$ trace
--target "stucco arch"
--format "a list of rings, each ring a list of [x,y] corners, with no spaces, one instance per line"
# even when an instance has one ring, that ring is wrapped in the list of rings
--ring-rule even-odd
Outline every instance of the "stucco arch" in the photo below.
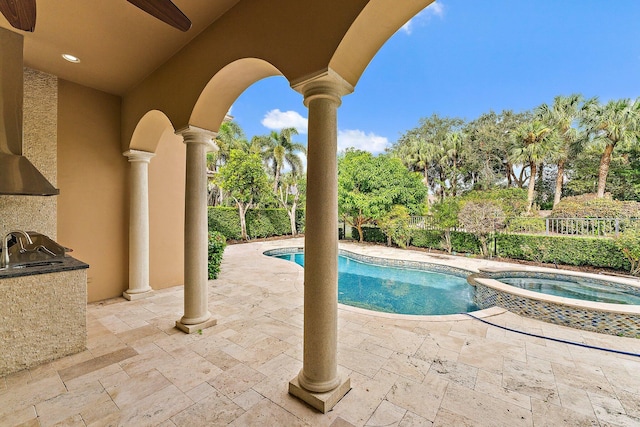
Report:
[[[350,27],[331,60],[329,67],[336,72],[345,80],[355,87],[365,69],[385,42],[407,22],[435,0],[425,0],[405,2],[400,2],[385,0],[372,0],[361,12]]]
[[[195,119],[202,128],[202,123],[220,122],[221,109],[228,99],[223,102],[210,102],[217,105],[212,113],[217,119],[204,118],[205,104],[218,95],[203,94],[213,77],[238,60],[236,72],[244,72],[240,66],[249,64],[249,72],[256,72],[255,66],[260,59],[270,64],[290,82],[298,83],[331,69],[353,86],[382,44],[409,19],[434,0],[404,0],[400,1],[378,0],[327,0],[320,2],[293,2],[285,0],[275,0],[267,2],[240,2],[195,38],[182,50],[124,96],[122,106],[122,140],[124,145],[130,139],[140,118],[150,110],[159,110],[164,112],[177,129],[196,124],[188,122]],[[242,86],[229,88],[228,98]],[[264,77],[276,71],[264,68]],[[254,77],[245,77],[244,84],[250,84],[250,79]],[[257,58],[246,63],[245,58]]]
[[[231,63],[216,73],[205,87],[196,102],[188,124],[201,128],[217,131],[225,116],[231,106],[242,92],[258,80],[268,77],[282,74],[278,69],[268,62],[257,58],[244,58]]]
[[[150,152],[155,153],[158,145],[165,132],[173,132],[174,128],[168,117],[162,112],[158,110],[153,110],[146,113],[137,124],[135,128],[132,136],[129,142],[128,149]]]

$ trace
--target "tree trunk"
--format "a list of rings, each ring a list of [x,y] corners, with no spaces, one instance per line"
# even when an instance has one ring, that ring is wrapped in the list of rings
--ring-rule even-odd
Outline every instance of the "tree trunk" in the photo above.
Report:
[[[425,168],[423,171],[424,179],[423,177],[423,182],[426,188],[429,189],[429,184],[428,171],[426,167]]]
[[[277,193],[278,185],[280,177],[280,171],[277,167],[276,169],[274,179],[274,185],[273,189],[274,193]]]
[[[557,173],[555,185],[555,191],[554,196],[553,207],[555,208],[558,203],[560,202],[562,193],[564,176],[564,171],[565,161],[561,159],[557,164]]]
[[[530,174],[528,188],[528,202],[527,213],[530,213],[533,204],[534,198],[535,185],[536,177],[537,166],[534,162],[530,162]]]
[[[607,144],[601,158],[599,169],[598,177],[598,181],[597,198],[603,198],[605,193],[606,182],[609,170],[610,163],[613,150],[614,150],[615,144]]]
[[[243,240],[248,241],[248,239],[246,227],[246,220],[245,215],[248,208],[248,204],[245,208],[242,203],[238,202],[237,204],[239,212],[241,231],[241,236]]]
[[[297,203],[294,201],[290,210],[286,209],[290,219],[290,223],[292,235],[294,238],[297,234],[296,221],[296,213]]]
[[[359,242],[362,243],[364,242],[364,239],[362,226],[359,222],[356,224],[356,228],[358,232],[359,236]]]

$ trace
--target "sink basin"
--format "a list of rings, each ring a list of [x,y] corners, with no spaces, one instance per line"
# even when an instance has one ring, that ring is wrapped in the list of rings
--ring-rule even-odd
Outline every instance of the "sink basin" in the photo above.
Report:
[[[11,268],[30,268],[39,267],[52,266],[60,264],[64,261],[61,260],[49,260],[45,261],[27,262],[15,264],[8,266]]]

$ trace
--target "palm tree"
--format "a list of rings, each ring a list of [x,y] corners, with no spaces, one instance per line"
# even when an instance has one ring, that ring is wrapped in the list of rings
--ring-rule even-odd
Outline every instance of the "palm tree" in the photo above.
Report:
[[[640,97],[634,101],[629,99],[613,100],[604,105],[598,103],[596,98],[585,105],[585,114],[582,121],[588,132],[595,142],[603,142],[605,147],[599,164],[597,198],[603,198],[613,150],[619,144],[631,145],[638,142],[640,138]]]
[[[292,135],[299,135],[296,128],[291,127],[282,129],[280,132],[272,131],[269,135],[261,136],[255,136],[252,140],[252,146],[259,147],[263,159],[271,170],[274,178],[273,190],[276,194],[280,181],[281,171],[286,163],[289,167],[294,175],[302,173],[303,165],[302,161],[298,152],[306,155],[306,146],[292,141]]]
[[[437,154],[436,146],[425,139],[420,137],[415,137],[410,139],[399,147],[396,154],[410,170],[423,173],[423,182],[426,188],[430,188],[429,174],[429,170],[432,166]]]
[[[236,149],[248,152],[249,145],[242,129],[239,124],[234,121],[224,121],[221,125],[214,141],[219,150],[207,153],[207,164],[208,174],[210,178],[214,175],[223,164],[229,159],[230,151]],[[211,190],[208,196],[208,203],[213,206],[216,202],[223,203],[223,193],[215,183],[210,179],[210,186]]]
[[[516,147],[512,150],[511,157],[514,163],[528,164],[530,170],[528,188],[528,202],[527,213],[530,213],[533,203],[534,198],[536,174],[538,165],[543,162],[549,151],[549,143],[553,138],[553,130],[538,119],[521,124],[514,132],[514,140]]]
[[[576,153],[582,140],[580,131],[572,126],[575,121],[580,117],[583,99],[582,95],[578,94],[573,94],[568,96],[555,96],[553,105],[550,106],[545,103],[538,107],[536,112],[539,118],[549,126],[555,128],[558,138],[553,139],[549,155],[550,159],[556,164],[557,170],[553,205],[554,207],[560,202],[563,186],[565,165],[571,155]]]
[[[447,133],[443,142],[443,156],[440,163],[444,168],[448,169],[452,172],[448,178],[451,190],[450,195],[454,197],[457,195],[457,188],[459,163],[463,155],[463,151],[466,146],[467,135],[461,131],[455,131]]]

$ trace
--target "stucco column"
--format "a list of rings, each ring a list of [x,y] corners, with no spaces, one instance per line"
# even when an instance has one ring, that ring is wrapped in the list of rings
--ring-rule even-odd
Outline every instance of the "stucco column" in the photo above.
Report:
[[[337,180],[337,109],[341,103],[341,96],[352,91],[351,87],[334,73],[328,72],[293,87],[304,94],[304,103],[309,108],[307,183],[305,235],[303,368],[297,377],[290,382],[288,391],[322,412],[328,412],[350,389],[350,379],[339,374],[337,360],[337,327],[338,231]]]
[[[175,133],[183,137],[186,148],[186,178],[185,201],[184,260],[184,316],[176,322],[176,327],[187,333],[191,333],[215,325],[216,321],[208,310],[207,274],[208,243],[207,192],[206,157],[207,151],[211,149],[215,133],[190,126]]]
[[[124,153],[130,164],[130,207],[129,230],[129,288],[123,293],[123,297],[129,300],[135,300],[145,298],[152,294],[149,282],[149,213],[148,180],[148,165],[155,153],[135,150],[129,150]]]

